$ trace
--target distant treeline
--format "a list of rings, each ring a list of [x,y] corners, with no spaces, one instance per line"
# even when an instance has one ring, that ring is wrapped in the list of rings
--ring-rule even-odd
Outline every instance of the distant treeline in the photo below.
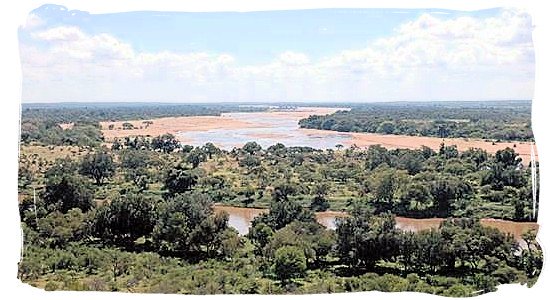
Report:
[[[61,104],[31,104],[23,105],[22,110],[22,121],[33,120],[49,121],[57,123],[86,123],[104,121],[147,119],[154,118],[185,116],[198,116],[202,115],[217,116],[224,112],[245,111],[260,111],[267,108],[252,106],[243,106],[231,104],[165,104],[161,103],[153,104],[149,104],[145,103],[141,104],[131,103],[127,104],[121,103],[117,104],[113,103],[69,104],[59,103]]]
[[[315,115],[299,121],[300,127],[307,128],[329,130],[344,132],[360,132],[420,136],[431,136],[445,138],[475,138],[497,140],[511,140],[524,141],[533,140],[533,135],[531,127],[531,101],[503,101],[501,102],[488,102],[414,103],[363,104],[354,106],[350,111],[339,111],[333,114],[323,116]]]
[[[21,121],[21,142],[36,142],[47,145],[65,145],[96,146],[103,140],[98,123],[102,121],[127,120],[142,120],[166,117],[195,116],[218,116],[222,113],[231,112],[263,111],[267,107],[251,106],[242,106],[235,104],[181,104],[145,103],[141,104],[133,103],[93,103],[89,104],[77,103],[60,103],[58,104],[24,104],[22,108]],[[73,123],[72,127],[64,130],[58,125],[64,123]]]

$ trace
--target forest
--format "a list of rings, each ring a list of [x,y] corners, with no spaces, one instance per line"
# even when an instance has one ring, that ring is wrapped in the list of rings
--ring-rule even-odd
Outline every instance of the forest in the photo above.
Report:
[[[494,102],[443,102],[437,103],[431,102],[409,103],[403,102],[358,104],[351,106],[351,110],[342,110],[330,115],[314,115],[300,121],[300,126],[304,128],[330,130],[344,132],[360,132],[417,136],[430,136],[444,138],[472,138],[499,141],[533,141],[533,136],[531,125],[531,101],[496,101]]]
[[[23,104],[21,114],[21,125],[20,134],[22,143],[34,142],[49,145],[99,146],[103,140],[101,135],[99,122],[103,121],[126,120],[145,120],[168,117],[203,116],[218,116],[222,113],[229,112],[246,112],[261,111],[267,109],[262,106],[231,104],[178,104],[154,103],[83,103],[73,103],[33,104]],[[62,128],[58,124],[71,124],[71,128]]]
[[[424,146],[419,149],[388,149],[376,145],[363,150],[353,147],[321,150],[305,147],[289,147],[279,144],[264,148],[254,141],[227,151],[209,143],[202,146],[183,145],[171,134],[152,137],[126,137],[105,145],[98,127],[93,130],[75,132],[78,142],[88,138],[96,143],[53,143],[44,138],[21,140],[19,183],[21,225],[24,235],[23,255],[18,276],[22,281],[47,290],[83,290],[199,294],[226,293],[328,293],[375,290],[382,291],[415,291],[455,297],[473,296],[495,290],[497,285],[505,283],[535,284],[542,267],[542,250],[535,240],[536,231],[525,231],[522,236],[523,245],[511,234],[481,225],[480,219],[488,217],[522,222],[538,220],[531,203],[531,186],[529,162],[523,162],[510,147],[492,154],[478,148],[459,152],[455,146],[442,144],[438,152]],[[255,218],[248,233],[243,236],[230,226],[227,213],[214,213],[213,205],[221,203],[234,206],[269,208],[266,212]],[[438,227],[414,232],[396,228],[395,216],[447,219]],[[312,213],[325,210],[344,211],[349,215],[337,219],[335,230],[328,229],[315,221]],[[41,137],[68,131],[57,127],[29,130],[30,135],[42,130]]]

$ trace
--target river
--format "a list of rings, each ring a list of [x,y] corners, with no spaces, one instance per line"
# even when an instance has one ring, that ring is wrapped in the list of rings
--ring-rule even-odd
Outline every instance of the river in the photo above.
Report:
[[[263,212],[267,212],[267,209],[249,208],[238,207],[219,205],[214,205],[214,211],[217,212],[225,211],[229,216],[229,225],[237,230],[241,236],[248,233],[252,220]],[[533,229],[538,230],[538,224],[531,222],[517,222],[495,219],[481,219],[482,225],[496,228],[503,232],[512,234],[518,241],[522,242],[521,235],[529,229]],[[432,218],[420,219],[401,217],[396,217],[396,227],[403,230],[416,232],[422,230],[433,228],[437,228],[444,219],[440,218]],[[343,212],[327,211],[314,214],[317,221],[324,226],[330,229],[335,229],[335,221],[337,217],[341,217],[347,214]]]
[[[445,139],[434,137],[420,136],[390,135],[367,133],[341,132],[300,128],[298,123],[300,119],[306,118],[311,115],[324,115],[333,113],[339,110],[349,110],[345,108],[315,107],[299,107],[294,110],[277,110],[261,112],[225,113],[218,117],[209,117],[210,119],[217,118],[216,126],[209,125],[202,128],[201,118],[189,117],[189,122],[196,124],[185,130],[180,130],[175,133],[184,143],[199,146],[210,142],[223,149],[230,150],[235,147],[240,147],[250,141],[255,141],[265,148],[277,143],[281,143],[287,146],[306,146],[318,149],[334,149],[336,145],[350,146],[355,145],[362,148],[378,144],[390,149],[399,148],[407,148],[414,149],[425,146],[438,150],[442,142],[451,145],[456,145],[460,152],[472,148],[481,148],[490,153],[494,153],[498,150],[508,147],[513,148],[525,162],[529,162],[531,153],[531,142],[494,142],[475,139],[449,138]],[[184,118],[180,118],[179,123],[186,123]]]
[[[342,133],[333,131],[311,130],[301,130],[298,124],[299,120],[314,114],[318,114],[322,115],[337,112],[338,108],[306,107],[295,110],[260,112],[230,113],[225,113],[221,115],[220,120],[231,120],[247,125],[240,127],[224,127],[211,129],[203,131],[192,131],[180,132],[179,135],[183,140],[188,141],[194,145],[202,145],[208,142],[211,142],[221,148],[229,150],[235,147],[240,147],[250,141],[254,141],[266,148],[277,143],[281,143],[287,146],[302,146],[323,149],[335,148],[336,145],[340,144],[344,145],[350,142],[353,137],[348,133]]]

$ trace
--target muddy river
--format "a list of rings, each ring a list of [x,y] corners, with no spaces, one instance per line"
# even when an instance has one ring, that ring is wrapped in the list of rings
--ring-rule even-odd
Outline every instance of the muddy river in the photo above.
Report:
[[[247,234],[252,221],[256,217],[262,213],[267,211],[267,209],[250,208],[234,207],[230,206],[216,205],[213,210],[217,212],[223,211],[228,213],[229,217],[229,225],[234,228],[242,235]],[[504,232],[511,233],[519,241],[523,233],[530,229],[538,229],[538,224],[531,222],[516,222],[494,219],[482,219],[481,223],[486,226],[494,227]],[[402,217],[396,217],[396,226],[401,229],[414,232],[432,228],[437,228],[444,219],[438,218],[417,219]],[[314,214],[318,222],[328,228],[335,229],[335,221],[337,217],[345,216],[344,212],[327,211]]]

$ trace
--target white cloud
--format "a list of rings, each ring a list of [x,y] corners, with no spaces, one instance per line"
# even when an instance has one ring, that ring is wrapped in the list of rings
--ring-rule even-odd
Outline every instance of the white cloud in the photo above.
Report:
[[[269,63],[254,65],[241,65],[231,54],[160,52],[156,53],[138,52],[130,45],[109,34],[88,35],[77,27],[56,27],[31,33],[38,45],[20,45],[24,79],[34,82],[25,86],[24,93],[28,101],[45,101],[48,96],[56,99],[69,100],[79,96],[77,91],[90,90],[90,95],[79,95],[94,100],[101,97],[111,100],[142,100],[145,96],[159,100],[178,99],[208,101],[284,100],[354,100],[448,99],[473,98],[529,98],[532,93],[534,64],[530,17],[523,12],[507,10],[498,16],[484,19],[465,17],[445,19],[427,13],[397,28],[392,36],[380,39],[363,49],[344,50],[337,54],[314,62],[306,54],[289,51],[282,53]],[[74,90],[73,95],[65,88],[69,83]],[[46,86],[51,88],[46,94],[41,91]]]
[[[48,42],[50,45],[50,51],[53,55],[57,54],[61,56],[67,55],[69,58],[80,59],[95,59],[100,63],[106,60],[131,59],[135,56],[131,45],[122,42],[110,35],[106,34],[101,34],[90,36],[81,31],[78,27],[73,27],[61,26],[37,32],[30,35],[37,40]]]
[[[310,60],[309,60],[308,56],[302,53],[298,53],[290,51],[285,51],[287,52],[283,52],[279,57],[278,60],[281,64],[289,66],[302,66],[308,64],[309,64]]]
[[[37,15],[33,13],[30,13],[27,17],[25,24],[22,27],[21,25],[22,29],[27,30],[31,30],[41,26],[45,24],[45,21]]]
[[[38,32],[32,34],[33,37],[40,40],[51,41],[77,41],[86,38],[86,36],[78,27],[72,26],[61,26]]]

